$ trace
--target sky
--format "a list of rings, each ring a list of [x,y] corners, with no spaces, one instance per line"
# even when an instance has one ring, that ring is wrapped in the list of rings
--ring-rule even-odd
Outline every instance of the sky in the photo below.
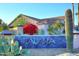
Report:
[[[65,15],[65,11],[68,9],[72,9],[72,4],[70,3],[0,3],[0,19],[2,19],[5,23],[9,24],[9,23],[13,21],[11,20],[13,20],[20,14],[22,14],[30,16],[41,19],[43,18],[47,18],[60,16],[64,16]],[[74,23],[77,25],[78,22],[77,17],[75,14],[75,20]],[[77,4],[75,4],[75,13],[77,12]]]

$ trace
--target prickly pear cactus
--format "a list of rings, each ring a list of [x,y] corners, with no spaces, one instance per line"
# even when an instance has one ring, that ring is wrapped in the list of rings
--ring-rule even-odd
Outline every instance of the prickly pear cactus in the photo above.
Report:
[[[68,51],[71,51],[72,53],[73,49],[73,21],[72,16],[72,12],[69,8],[67,11],[66,9],[65,16],[65,31],[67,43],[67,47]]]

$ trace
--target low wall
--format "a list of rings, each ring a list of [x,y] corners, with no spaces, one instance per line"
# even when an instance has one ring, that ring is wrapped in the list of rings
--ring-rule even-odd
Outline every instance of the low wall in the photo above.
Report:
[[[0,35],[0,39],[4,39],[5,38],[5,39],[8,39],[10,43],[10,40],[15,39],[15,40],[18,40],[21,46],[23,44],[27,46],[27,45],[31,47],[26,47],[26,48],[57,48],[58,47],[59,48],[63,47],[66,48],[66,40],[63,34],[62,36],[49,36],[49,37],[48,36],[47,37],[46,36],[41,36],[41,38],[39,38],[40,36],[35,35],[38,37],[38,39],[36,38],[36,39],[34,39],[35,38],[35,36],[33,37],[33,36],[27,36],[30,37],[30,40],[26,39],[28,37],[25,35],[22,36],[22,35],[16,35],[15,37],[14,35],[6,36],[4,35],[4,36],[3,35]],[[79,35],[76,34],[74,34],[73,47],[74,49],[79,48]],[[41,44],[40,45],[41,47],[33,47],[34,45],[37,45],[38,46],[37,44],[38,41],[40,43],[41,42]],[[33,46],[30,46],[31,45],[30,42],[27,41],[31,41],[32,44],[34,44]],[[41,45],[46,45],[51,47],[41,46]],[[29,43],[26,45],[27,42]],[[50,45],[49,43],[51,43]],[[47,38],[45,39],[45,38]],[[23,42],[21,43],[21,42]],[[26,42],[24,43],[24,42]],[[33,38],[32,38],[33,37]],[[45,38],[44,37],[45,37]],[[41,39],[42,38],[42,39]],[[43,38],[44,38],[44,39]],[[36,42],[36,43],[35,42]]]
[[[79,34],[75,34],[74,36],[73,45],[74,50],[75,49],[79,48]]]
[[[20,46],[22,46],[24,48],[66,48],[66,41],[65,36],[56,36],[48,35],[50,36],[46,35],[48,36],[44,35],[46,36],[38,35],[32,35],[34,36],[25,35],[21,36],[23,35],[16,35],[14,39],[19,42]]]

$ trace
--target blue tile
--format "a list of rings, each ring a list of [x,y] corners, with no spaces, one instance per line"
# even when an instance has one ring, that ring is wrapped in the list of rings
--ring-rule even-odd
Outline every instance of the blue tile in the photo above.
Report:
[[[15,40],[17,40],[22,47],[25,48],[66,48],[66,41],[65,36],[15,36]]]

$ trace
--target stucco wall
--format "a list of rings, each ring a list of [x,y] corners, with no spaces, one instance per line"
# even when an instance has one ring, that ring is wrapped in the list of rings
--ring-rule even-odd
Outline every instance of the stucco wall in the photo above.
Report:
[[[73,47],[74,49],[79,48],[79,35],[75,34],[74,37],[73,43]]]

